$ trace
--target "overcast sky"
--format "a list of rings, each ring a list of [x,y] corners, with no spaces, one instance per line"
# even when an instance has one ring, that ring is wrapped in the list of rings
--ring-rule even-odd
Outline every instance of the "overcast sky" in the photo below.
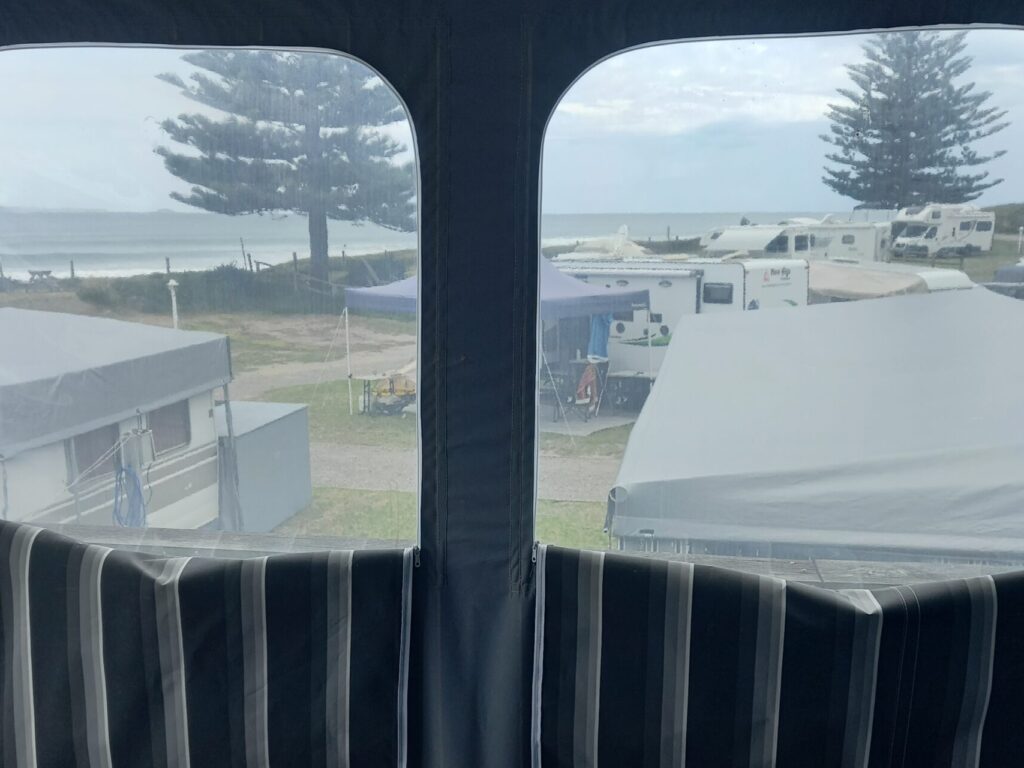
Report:
[[[837,87],[849,84],[843,65],[862,59],[859,36],[693,42],[658,46],[621,54],[591,68],[567,93],[550,122],[545,147],[543,189],[545,213],[768,211],[848,211],[854,203],[831,192],[820,182],[826,146],[817,136],[828,128],[824,115]],[[170,200],[168,192],[184,186],[167,174],[153,148],[164,141],[158,121],[197,107],[154,76],[162,71],[186,71],[176,50],[80,48],[0,51],[0,80],[5,86],[0,104],[0,206],[126,210],[191,210]],[[1012,126],[988,141],[989,148],[1008,148],[1008,155],[989,165],[992,173],[1007,180],[980,200],[982,204],[1024,200],[1024,31],[975,29],[968,36],[968,52],[976,60],[968,77],[993,94],[992,102],[1008,110]],[[408,127],[394,126],[390,133],[408,141]]]

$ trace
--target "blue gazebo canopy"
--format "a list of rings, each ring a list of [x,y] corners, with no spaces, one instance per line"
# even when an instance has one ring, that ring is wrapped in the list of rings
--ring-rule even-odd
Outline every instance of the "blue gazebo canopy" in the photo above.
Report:
[[[625,311],[635,308],[646,308],[649,304],[648,290],[624,290],[589,284],[561,272],[546,257],[540,260],[541,279],[540,284],[542,319],[548,320]],[[346,304],[352,312],[377,312],[395,314],[415,314],[418,287],[417,278],[413,276],[383,286],[360,288],[346,288]]]

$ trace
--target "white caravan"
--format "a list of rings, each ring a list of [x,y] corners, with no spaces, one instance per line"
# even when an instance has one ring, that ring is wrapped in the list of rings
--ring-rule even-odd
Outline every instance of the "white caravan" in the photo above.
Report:
[[[683,259],[659,259],[604,261],[554,260],[559,269],[585,282],[603,284],[609,288],[631,288],[649,290],[651,309],[615,314],[609,336],[609,362],[611,371],[657,372],[677,323],[686,316],[695,314],[801,306],[808,304],[808,262],[803,259],[744,258],[730,259],[692,257]]]
[[[994,232],[995,214],[981,210],[973,206],[959,205],[930,204],[901,209],[892,224],[892,252],[895,257],[907,256],[921,258],[933,258],[946,255],[965,255],[975,252],[991,250]]]

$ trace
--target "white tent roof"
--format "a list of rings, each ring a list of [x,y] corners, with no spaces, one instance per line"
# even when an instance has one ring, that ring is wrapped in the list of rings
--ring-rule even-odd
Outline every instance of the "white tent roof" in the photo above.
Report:
[[[894,297],[879,301],[818,305],[789,312],[698,315],[677,327],[653,392],[631,434],[609,507],[615,535],[869,548],[1024,551],[1024,426],[1020,412],[1024,357],[1017,352],[1024,333],[1024,304],[982,289]]]
[[[34,447],[47,444],[207,391],[230,381],[231,375],[228,339],[224,335],[177,330],[102,318],[0,307],[0,456],[7,458]]]

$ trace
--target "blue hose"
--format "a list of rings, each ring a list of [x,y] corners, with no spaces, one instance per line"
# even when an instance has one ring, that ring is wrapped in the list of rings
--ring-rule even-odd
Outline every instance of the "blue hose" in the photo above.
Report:
[[[141,479],[136,471],[131,466],[123,466],[116,471],[115,481],[113,515],[114,523],[119,526],[140,528],[146,525],[145,497]]]

